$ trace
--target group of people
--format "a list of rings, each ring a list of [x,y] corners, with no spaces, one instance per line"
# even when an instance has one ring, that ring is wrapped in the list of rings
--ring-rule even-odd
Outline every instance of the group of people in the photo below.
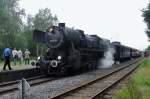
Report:
[[[9,70],[13,70],[12,69],[10,65],[11,56],[12,58],[15,66],[17,61],[18,61],[21,66],[21,61],[23,60],[23,56],[24,56],[25,64],[26,66],[28,64],[29,65],[30,58],[29,60],[30,56],[30,54],[31,54],[29,50],[27,48],[24,53],[25,54],[22,53],[21,49],[17,50],[15,47],[12,51],[11,48],[5,48],[3,52],[3,57],[5,61],[4,60],[4,65],[3,70],[6,70],[6,66],[8,65]]]

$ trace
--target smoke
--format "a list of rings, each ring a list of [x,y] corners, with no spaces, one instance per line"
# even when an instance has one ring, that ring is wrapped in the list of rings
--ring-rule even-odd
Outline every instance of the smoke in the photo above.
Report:
[[[102,68],[108,68],[112,67],[112,66],[114,63],[114,55],[112,55],[116,52],[115,51],[113,48],[109,47],[107,51],[104,53],[104,57],[103,58],[99,60],[98,64],[99,66],[97,67]]]

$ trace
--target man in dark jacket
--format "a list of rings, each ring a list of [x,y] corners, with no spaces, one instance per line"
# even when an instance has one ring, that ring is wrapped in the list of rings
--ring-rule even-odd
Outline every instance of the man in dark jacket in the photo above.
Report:
[[[3,70],[6,70],[6,66],[8,65],[9,70],[13,70],[12,69],[10,65],[10,60],[12,52],[10,48],[5,48],[3,53],[4,61],[5,59]]]

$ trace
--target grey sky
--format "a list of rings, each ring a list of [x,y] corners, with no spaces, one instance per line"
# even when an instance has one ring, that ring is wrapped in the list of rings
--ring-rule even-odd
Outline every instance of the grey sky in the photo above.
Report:
[[[100,36],[101,37],[109,39],[112,41],[120,41],[121,43],[134,48],[143,49],[149,44],[148,39],[145,33],[144,32],[146,28],[146,26],[143,20],[141,9],[146,7],[148,3],[148,0],[21,0],[20,4],[22,8],[25,8],[27,14],[30,14],[35,15],[41,7],[42,8],[50,8],[53,14],[57,14],[58,18],[61,22],[65,22],[68,27],[73,27],[77,28],[82,29],[84,30],[86,34],[96,34]]]

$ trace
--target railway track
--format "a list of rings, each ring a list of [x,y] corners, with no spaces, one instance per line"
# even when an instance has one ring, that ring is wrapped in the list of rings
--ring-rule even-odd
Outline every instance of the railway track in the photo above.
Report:
[[[16,80],[18,81],[4,82],[6,83],[0,83],[0,95],[3,94],[13,91],[18,90],[18,84],[20,80]],[[46,76],[42,75],[40,76],[38,76],[27,79],[27,80],[30,85],[30,86],[34,86],[35,85],[44,83],[50,81],[57,79],[55,78],[47,78]]]
[[[139,61],[136,61],[128,65],[111,72],[100,77],[87,81],[77,86],[73,86],[68,90],[64,90],[63,92],[56,94],[53,96],[49,96],[49,99],[93,99],[97,98],[99,99],[102,94],[117,83],[121,80],[127,76],[136,69],[141,62],[141,61],[137,60]]]

